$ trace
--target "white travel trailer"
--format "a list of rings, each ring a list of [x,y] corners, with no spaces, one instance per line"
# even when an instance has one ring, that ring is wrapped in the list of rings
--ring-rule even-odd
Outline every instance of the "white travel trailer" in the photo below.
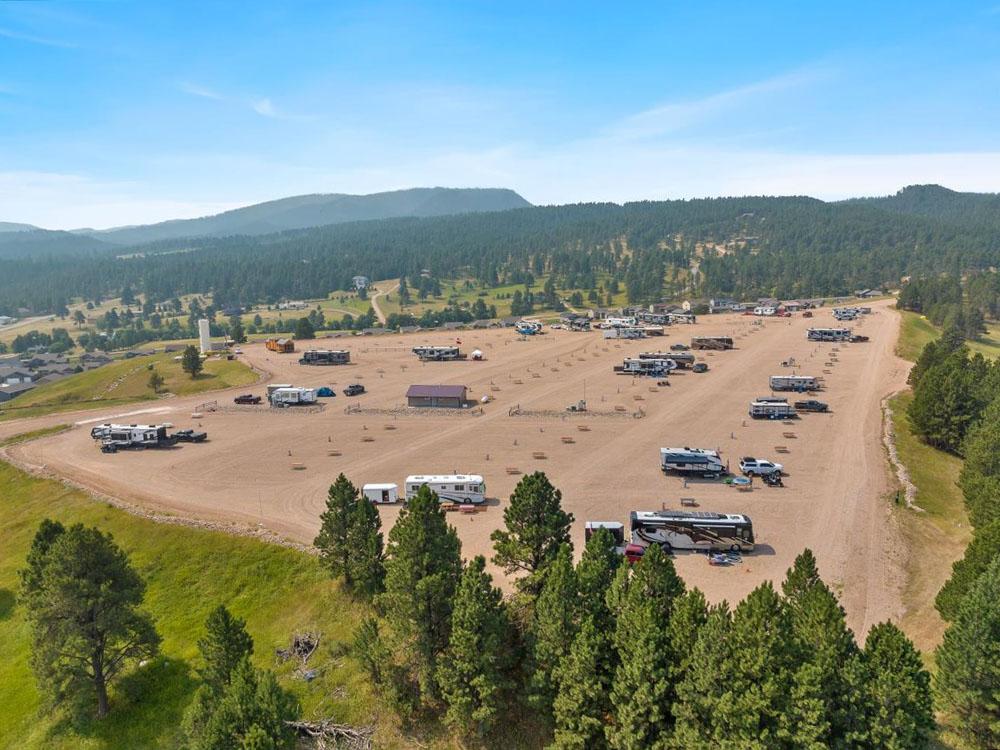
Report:
[[[776,308],[771,306],[756,306],[753,311],[754,315],[767,317],[768,316],[774,316],[776,313]]]
[[[660,448],[660,455],[661,468],[664,473],[674,472],[682,474],[693,474],[711,478],[716,478],[726,471],[719,452],[715,450],[684,447],[685,448]]]
[[[786,399],[766,398],[762,397],[750,402],[749,411],[749,417],[756,419],[782,419],[796,417],[796,410],[788,403]]]
[[[453,474],[455,475],[412,475],[405,478],[405,497],[407,501],[415,497],[420,488],[425,485],[437,495],[441,501],[448,501],[458,504],[481,504],[485,502],[485,485],[483,477],[478,475]]]
[[[316,403],[318,396],[317,389],[297,387],[281,387],[275,389],[269,393],[270,402],[272,406],[280,408],[298,405],[307,405]]]
[[[606,339],[637,339],[645,337],[645,333],[644,329],[636,327],[613,327],[604,329],[603,336]]]
[[[633,316],[622,316],[620,317],[606,317],[602,322],[600,326],[602,328],[620,328],[624,327],[629,328],[637,326],[637,319]]]
[[[178,441],[178,437],[166,433],[171,424],[151,425],[130,424],[128,425],[107,423],[91,428],[91,437],[95,440],[100,440],[103,452],[113,452],[119,449],[142,448],[156,448],[173,447]]]
[[[683,550],[751,552],[754,548],[754,537],[751,519],[747,515],[691,511],[631,511],[630,516],[631,544],[644,548],[656,544],[666,551]]]
[[[522,320],[515,323],[515,330],[518,334],[525,335],[536,335],[543,332],[543,325],[540,321]]]
[[[820,386],[818,378],[810,376],[772,375],[769,379],[769,384],[772,391],[789,391],[802,392],[819,390]]]
[[[852,334],[851,329],[845,328],[809,328],[807,331],[807,339],[813,341],[850,341]]]
[[[615,366],[614,371],[620,374],[659,377],[664,375],[677,368],[677,363],[671,358],[652,358],[638,357],[624,359],[622,366]]]
[[[371,502],[377,504],[392,504],[398,502],[398,485],[394,483],[370,483],[363,485],[362,495]]]

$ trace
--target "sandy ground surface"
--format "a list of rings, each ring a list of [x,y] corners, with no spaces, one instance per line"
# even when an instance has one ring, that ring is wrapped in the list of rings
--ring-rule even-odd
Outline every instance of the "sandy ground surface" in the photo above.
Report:
[[[702,555],[678,553],[676,564],[687,583],[702,588],[711,600],[737,601],[763,580],[779,582],[797,554],[807,545],[815,551],[824,578],[840,593],[851,627],[861,635],[877,622],[901,616],[905,551],[886,496],[893,489],[881,440],[880,398],[904,385],[908,365],[893,354],[900,318],[884,301],[853,327],[872,338],[868,344],[819,344],[805,340],[806,327],[835,325],[830,310],[818,311],[814,318],[769,319],[756,326],[749,316],[705,316],[695,326],[675,326],[660,340],[605,342],[600,332],[579,333],[557,330],[521,341],[510,329],[458,333],[464,352],[480,347],[488,358],[482,362],[419,363],[409,350],[414,344],[453,344],[457,335],[440,332],[339,340],[330,346],[350,348],[354,364],[344,367],[298,366],[297,355],[275,355],[259,345],[245,346],[245,358],[280,383],[343,386],[363,382],[370,393],[350,400],[339,393],[320,413],[231,406],[233,391],[212,394],[224,408],[197,421],[190,416],[204,396],[108,411],[60,415],[0,424],[0,437],[76,418],[78,429],[13,448],[15,458],[50,469],[98,491],[160,511],[197,518],[260,525],[288,538],[309,543],[315,534],[329,484],[342,471],[354,482],[402,482],[407,473],[483,473],[492,502],[475,515],[451,514],[467,556],[490,553],[489,533],[502,524],[502,511],[520,473],[543,470],[563,493],[563,505],[575,515],[574,541],[580,554],[585,520],[627,520],[629,511],[680,507],[680,497],[696,498],[700,510],[747,513],[753,521],[759,549],[731,568],[710,567]],[[769,458],[786,465],[785,487],[740,492],[719,482],[682,480],[659,471],[660,446],[718,447],[734,468],[742,454]],[[792,426],[747,418],[748,400],[768,393],[768,375],[791,372],[779,364],[791,356],[800,363],[797,373],[824,376],[830,414],[805,414]],[[673,374],[669,388],[612,373],[624,356],[711,334],[735,336],[736,350],[705,354],[710,372]],[[90,425],[116,416],[117,421],[162,422],[208,430],[209,442],[166,450],[102,455],[88,434]],[[486,407],[462,412],[400,410],[408,384],[460,383],[470,387],[470,397],[492,396]],[[564,406],[585,397],[590,416],[565,415]],[[382,506],[385,529],[393,523],[399,508]],[[512,406],[539,414],[510,416]],[[348,403],[362,412],[344,413]]]

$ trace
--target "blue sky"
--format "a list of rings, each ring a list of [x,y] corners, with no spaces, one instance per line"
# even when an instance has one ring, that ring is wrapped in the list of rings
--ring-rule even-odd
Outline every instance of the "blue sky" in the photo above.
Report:
[[[431,3],[108,2],[0,2],[0,219],[57,228],[98,227],[198,216],[253,202],[308,192],[368,192],[422,185],[510,187],[536,203],[750,194],[806,194],[827,198],[888,193],[913,182],[939,182],[957,189],[1000,191],[1000,4],[993,2],[688,3],[484,2]]]

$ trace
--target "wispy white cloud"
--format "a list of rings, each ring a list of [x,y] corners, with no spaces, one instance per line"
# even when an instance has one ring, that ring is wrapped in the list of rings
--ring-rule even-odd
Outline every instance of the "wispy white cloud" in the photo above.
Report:
[[[754,100],[817,83],[832,73],[828,68],[816,67],[795,71],[695,99],[677,102],[668,102],[623,118],[611,125],[605,132],[606,136],[623,139],[653,138],[679,132],[718,117]]]
[[[279,115],[270,99],[265,97],[260,99],[252,100],[251,105],[252,109],[259,115],[272,118],[277,118]]]
[[[77,48],[77,44],[61,40],[38,36],[33,34],[18,31],[7,28],[0,27],[0,37],[21,41],[28,43],[58,48],[69,49]]]
[[[177,88],[184,93],[197,97],[220,101],[224,99],[222,95],[210,88],[194,83],[186,81],[177,82]]]

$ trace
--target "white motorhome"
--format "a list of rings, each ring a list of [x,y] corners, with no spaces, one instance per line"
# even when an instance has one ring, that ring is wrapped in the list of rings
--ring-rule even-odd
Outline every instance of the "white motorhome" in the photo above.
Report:
[[[845,328],[809,328],[807,331],[807,339],[813,341],[847,341],[851,339],[852,333],[851,329]]]
[[[422,361],[447,361],[463,359],[466,357],[461,352],[458,346],[432,346],[426,345],[412,348],[412,352]]]
[[[644,548],[656,544],[668,552],[674,550],[727,551],[750,552],[754,550],[754,537],[751,519],[747,515],[692,511],[631,511],[630,516],[631,544]]]
[[[392,504],[398,502],[398,485],[394,483],[369,483],[362,486],[362,495],[371,502],[377,504]]]
[[[819,390],[820,384],[818,378],[813,376],[783,375],[772,375],[769,379],[770,389],[774,391],[789,391],[802,392]]]
[[[407,501],[415,497],[420,488],[425,485],[437,495],[441,501],[448,501],[458,504],[481,504],[485,502],[485,484],[482,475],[453,474],[455,475],[412,475],[405,478],[405,497]]]
[[[756,419],[782,419],[796,417],[796,410],[788,403],[786,399],[766,398],[762,397],[750,402],[749,413],[750,417]]]
[[[684,447],[685,448],[660,448],[660,455],[661,468],[664,473],[674,472],[684,474],[694,474],[706,477],[715,478],[726,471],[719,452],[715,450]]]
[[[298,405],[307,405],[316,403],[318,396],[317,389],[298,387],[280,387],[269,392],[269,397],[271,406],[280,408]]]

